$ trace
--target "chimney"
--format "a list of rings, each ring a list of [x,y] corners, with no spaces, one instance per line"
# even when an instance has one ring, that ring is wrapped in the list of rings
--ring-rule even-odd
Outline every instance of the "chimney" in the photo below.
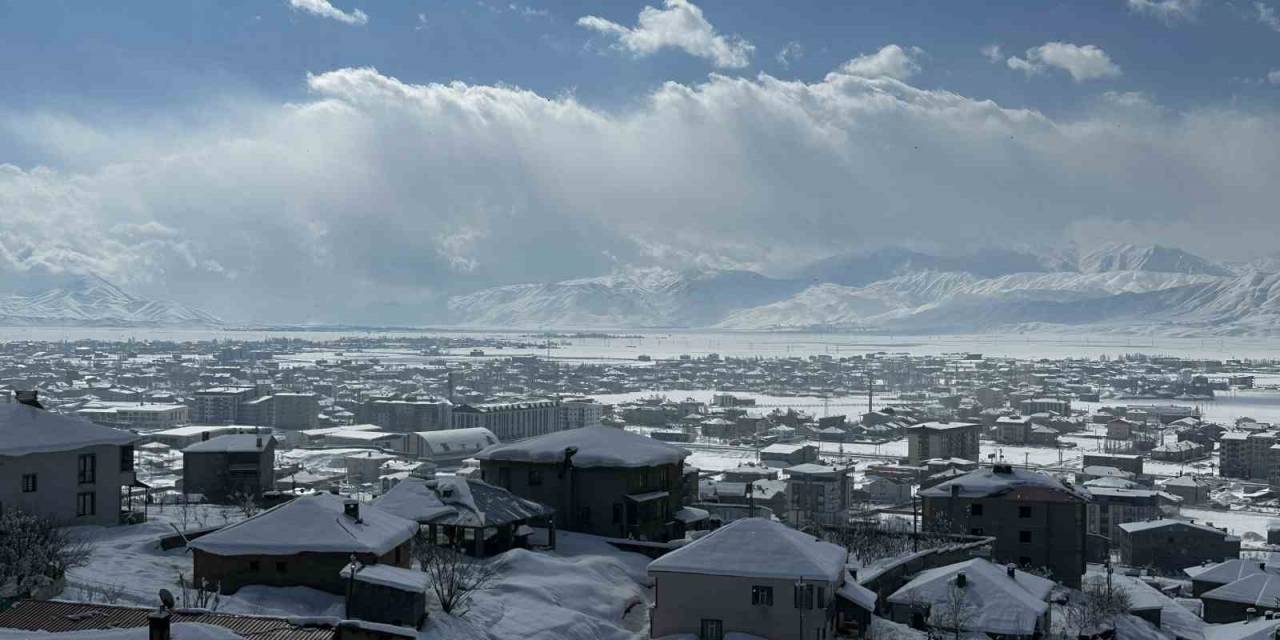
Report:
[[[152,612],[148,615],[149,635],[148,640],[171,640],[171,618],[170,613],[166,610]]]
[[[258,449],[262,449],[263,445],[263,442],[261,437],[257,437],[255,440],[255,447]]]
[[[13,392],[17,403],[41,409],[45,409],[38,399],[38,390],[33,389],[31,390],[17,390]]]
[[[1011,465],[1007,464],[995,464],[992,468],[993,473],[1000,474],[1008,475],[1013,473]]]
[[[953,483],[950,487],[950,492],[952,497],[958,497],[960,493],[961,488],[959,484],[955,484]]]
[[[360,513],[359,502],[355,500],[349,499],[344,501],[343,506],[344,515],[356,522],[361,522]]]
[[[967,578],[965,573],[962,571],[957,574],[955,581],[956,586],[960,588],[964,588],[967,584]]]
[[[1012,579],[1016,579],[1015,567],[1012,563],[1006,567],[1008,577]]]

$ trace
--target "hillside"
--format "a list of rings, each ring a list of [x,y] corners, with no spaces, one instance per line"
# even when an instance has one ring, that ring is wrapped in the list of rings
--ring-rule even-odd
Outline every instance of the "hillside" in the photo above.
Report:
[[[138,325],[190,325],[207,326],[220,324],[221,320],[210,313],[175,302],[147,299],[130,294],[102,278],[91,275],[70,275],[39,278],[6,284],[7,294],[0,294],[0,325],[35,325],[40,324],[63,325],[125,326]]]

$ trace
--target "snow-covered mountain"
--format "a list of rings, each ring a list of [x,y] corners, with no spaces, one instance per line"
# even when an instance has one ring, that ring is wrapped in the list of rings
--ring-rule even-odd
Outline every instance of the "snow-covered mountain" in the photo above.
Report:
[[[146,299],[127,293],[104,279],[91,275],[69,275],[37,278],[4,284],[8,293],[0,294],[0,325],[32,325],[36,324],[109,326],[114,325],[217,325],[222,321],[212,314],[175,302]]]
[[[485,326],[593,328],[686,327],[737,330],[859,330],[899,333],[960,333],[1032,328],[1184,334],[1280,334],[1280,273],[1247,265],[1230,269],[1178,249],[1111,244],[1081,254],[1032,261],[1029,255],[1006,251],[991,259],[934,257],[906,250],[886,250],[814,263],[804,270],[804,279],[776,279],[745,271],[672,271],[660,269],[629,269],[604,277],[549,283],[499,287],[453,298],[448,308],[458,324]],[[935,264],[960,268],[936,269]]]
[[[767,303],[792,295],[804,287],[799,281],[774,279],[749,271],[723,270],[698,270],[676,271],[658,268],[623,269],[607,276],[546,283],[501,286],[451,298],[448,305],[450,317],[460,324],[487,327],[554,327],[577,328],[612,327],[699,327],[713,324],[747,301]]]

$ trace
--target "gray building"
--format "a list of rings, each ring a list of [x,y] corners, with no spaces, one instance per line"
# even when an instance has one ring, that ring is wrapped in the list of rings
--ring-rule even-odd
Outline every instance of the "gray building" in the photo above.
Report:
[[[265,434],[235,434],[221,436],[194,444],[183,449],[183,493],[188,494],[201,494],[211,502],[219,503],[231,500],[239,493],[259,498],[263,491],[275,489],[274,462],[276,443],[272,436]]]
[[[495,445],[478,454],[484,481],[526,498],[555,508],[557,528],[599,535],[665,541],[680,534],[674,515],[684,505],[683,460],[690,452],[674,445],[612,427],[589,427],[550,434],[518,442]]]
[[[510,442],[556,432],[562,430],[560,402],[556,400],[532,400],[527,401],[480,404],[474,405],[464,404],[453,407],[451,420],[453,429],[470,428],[486,428],[503,442]]]
[[[1237,537],[1228,535],[1226,531],[1207,526],[1179,520],[1163,519],[1144,522],[1132,522],[1118,525],[1119,535],[1117,541],[1122,564],[1136,567],[1151,567],[1167,574],[1174,574],[1188,567],[1239,558],[1241,540]]]
[[[982,468],[923,490],[918,493],[922,500],[923,523],[934,523],[954,533],[995,537],[992,553],[993,560],[1028,567],[1049,569],[1057,581],[1078,588],[1085,570],[1087,530],[1087,506],[1091,498],[1088,492],[1042,473],[1013,468],[1008,465],[995,465],[990,468]]]
[[[445,399],[433,399],[421,400],[415,399],[373,398],[365,401],[357,408],[357,422],[379,425],[386,430],[396,432],[413,432],[449,429],[452,425],[452,416],[453,404]]]
[[[258,396],[257,389],[253,387],[216,387],[197,391],[193,395],[191,414],[192,423],[213,425],[226,424],[237,424],[241,404],[254,399]]]
[[[851,467],[830,466],[811,463],[806,463],[787,468],[786,492],[788,503],[784,517],[794,526],[801,528],[810,524],[835,526],[847,523],[852,485]]]
[[[122,489],[134,486],[134,434],[94,424],[87,420],[50,413],[42,409],[18,403],[0,404],[0,507],[14,507],[70,525],[111,525],[120,521]]]
[[[909,463],[915,465],[932,458],[960,458],[972,461],[979,461],[979,437],[982,426],[974,423],[958,422],[939,422],[921,423],[907,427]]]

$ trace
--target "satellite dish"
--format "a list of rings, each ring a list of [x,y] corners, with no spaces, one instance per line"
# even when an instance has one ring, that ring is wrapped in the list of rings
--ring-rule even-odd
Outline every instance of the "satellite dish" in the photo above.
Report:
[[[159,590],[159,597],[164,608],[167,609],[173,609],[175,606],[175,600],[173,594],[167,589],[163,588]]]

